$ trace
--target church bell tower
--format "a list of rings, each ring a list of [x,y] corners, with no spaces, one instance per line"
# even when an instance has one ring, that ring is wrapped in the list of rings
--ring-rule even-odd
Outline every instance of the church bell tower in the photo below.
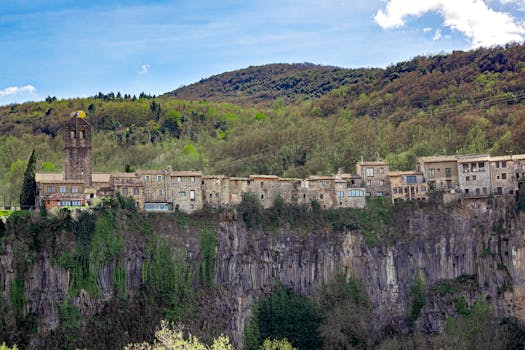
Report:
[[[65,124],[64,131],[64,164],[65,180],[82,180],[87,188],[92,185],[92,144],[91,125],[87,122],[85,113],[82,111],[72,112],[71,119]]]

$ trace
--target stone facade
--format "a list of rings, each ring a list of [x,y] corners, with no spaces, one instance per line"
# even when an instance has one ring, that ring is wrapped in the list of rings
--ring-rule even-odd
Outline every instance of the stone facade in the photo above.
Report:
[[[492,194],[498,195],[509,194],[513,194],[517,189],[517,184],[518,184],[515,172],[514,171],[514,162],[511,156],[501,156],[499,157],[491,157],[489,163],[490,167],[490,171],[491,183]]]
[[[389,174],[392,191],[392,202],[394,203],[403,200],[426,200],[427,198],[428,187],[422,172],[414,171],[398,171],[394,172],[390,172]]]
[[[491,192],[491,180],[489,162],[489,155],[475,155],[471,156],[457,156],[458,176],[459,186],[464,196],[488,196]]]
[[[65,180],[82,180],[87,187],[91,187],[92,159],[91,150],[92,146],[91,133],[91,126],[83,116],[77,111],[68,122],[64,126],[64,168]]]
[[[380,161],[368,162],[370,161],[361,161],[356,164],[356,172],[361,178],[363,182],[363,185],[366,189],[366,195],[369,197],[375,197],[390,196],[390,187],[388,173],[389,175],[389,165]]]
[[[421,157],[418,159],[419,169],[423,174],[428,183],[429,190],[455,191],[459,189],[458,169],[456,156],[436,156],[434,157]]]

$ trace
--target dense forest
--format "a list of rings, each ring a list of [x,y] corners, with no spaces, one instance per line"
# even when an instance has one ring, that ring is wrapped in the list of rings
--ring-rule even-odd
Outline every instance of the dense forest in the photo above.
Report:
[[[142,94],[137,97],[119,93],[99,93],[92,97],[64,100],[49,97],[44,101],[0,106],[0,204],[17,204],[19,191],[29,155],[36,149],[37,171],[61,171],[62,150],[61,127],[72,111],[80,109],[84,110],[95,129],[93,154],[95,171],[129,171],[139,168],[162,168],[168,165],[180,170],[197,169],[204,172],[239,176],[256,173],[273,174],[289,177],[302,177],[311,174],[329,174],[339,171],[354,172],[355,162],[360,159],[385,159],[396,169],[411,169],[418,156],[463,153],[490,153],[494,155],[525,153],[525,118],[523,98],[525,94],[525,45],[509,46],[430,56],[422,56],[381,69],[346,69],[305,64],[276,64],[249,68],[212,77],[157,97]]]

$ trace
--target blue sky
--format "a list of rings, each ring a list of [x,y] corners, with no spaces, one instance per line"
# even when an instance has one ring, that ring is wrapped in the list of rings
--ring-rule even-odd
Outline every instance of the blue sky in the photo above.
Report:
[[[381,67],[417,56],[520,41],[525,38],[525,0],[370,0],[214,0],[173,1],[57,0],[0,0],[0,105],[31,100],[42,100],[49,96],[60,98],[83,97],[111,91],[132,94],[143,92],[157,95],[212,75],[253,65],[306,62],[352,68],[363,67]]]

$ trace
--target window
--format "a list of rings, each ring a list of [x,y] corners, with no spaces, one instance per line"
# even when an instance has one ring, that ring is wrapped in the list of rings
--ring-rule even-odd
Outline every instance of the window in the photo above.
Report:
[[[62,193],[66,193],[66,186],[60,186],[59,190],[61,194]]]
[[[177,181],[179,184],[182,180],[180,176],[178,178],[177,176]]]
[[[194,204],[190,204],[189,207],[190,209],[194,209]]]
[[[445,176],[447,177],[451,177],[452,175],[452,169],[450,168],[445,168]]]
[[[480,194],[480,190],[481,189],[477,188],[475,190],[476,195],[479,195]]]
[[[424,186],[421,187],[421,192],[426,192],[426,187]]]
[[[322,194],[320,194],[320,199],[323,199],[324,197],[324,195]]]
[[[261,194],[261,199],[264,199],[264,194]]]
[[[478,165],[478,170],[481,171],[485,171],[485,163],[483,162],[479,162]]]
[[[382,168],[379,168],[379,174],[383,175],[384,173],[384,168],[380,167]]]
[[[47,189],[48,194],[49,193],[53,193],[54,189],[54,187],[52,186],[48,186]]]
[[[496,168],[500,168],[500,162],[496,162]]]
[[[383,196],[383,192],[379,191],[377,192],[376,193],[377,198],[378,197],[382,197]]]
[[[369,177],[373,177],[374,175],[374,169],[372,168],[366,168],[366,176]]]
[[[127,195],[128,193],[127,189],[128,188],[124,187],[121,189],[121,193],[124,195]]]
[[[261,182],[261,187],[265,186],[264,185],[264,182]]]
[[[160,182],[162,181],[162,175],[157,175],[157,181]]]
[[[504,168],[506,168],[506,161],[502,161],[501,163],[501,167]]]
[[[70,137],[71,139],[75,139],[75,132],[76,131],[72,130],[70,132]]]
[[[163,194],[163,193],[162,189],[159,189],[158,192],[159,196],[162,196]]]
[[[385,185],[385,181],[384,180],[380,180],[380,185],[383,186]]]
[[[371,180],[367,180],[367,184],[366,182],[367,186],[371,186]]]
[[[149,195],[149,189],[145,189],[144,192],[145,195]]]
[[[407,175],[406,178],[406,183],[409,184],[416,184],[417,182],[416,176],[414,175]]]
[[[501,179],[505,180],[506,179],[507,179],[506,173],[502,173],[501,175]]]
[[[84,130],[80,130],[79,133],[79,137],[80,139],[84,139]]]
[[[150,176],[148,175],[145,176],[145,181],[150,181]]]
[[[487,194],[487,188],[485,187],[482,188],[482,193],[485,194]]]
[[[500,195],[503,193],[503,188],[501,187],[497,187],[497,194]]]
[[[179,192],[178,196],[181,197],[185,197],[186,195],[187,194],[183,191]]]
[[[463,172],[469,172],[469,164],[465,163],[463,165]]]
[[[477,178],[476,175],[473,175],[472,177],[472,181],[476,181]]]
[[[145,203],[144,205],[144,209],[147,211],[168,211],[169,209],[169,205],[166,203]]]
[[[343,198],[344,196],[344,192],[342,191],[337,191],[337,198]]]
[[[133,188],[133,195],[139,195],[139,189],[137,188]]]
[[[194,190],[190,190],[190,200],[195,200],[195,192]]]
[[[72,193],[78,193],[79,190],[78,187],[72,187]]]
[[[366,197],[371,197],[371,193],[370,192],[366,192]]]
[[[324,185],[324,181],[320,181],[319,184],[320,187],[323,187]]]
[[[429,178],[434,178],[435,176],[435,169],[431,168],[430,170],[429,168]]]
[[[452,189],[452,180],[446,180],[447,186],[448,189]]]
[[[433,190],[436,188],[435,183],[435,181],[429,181],[429,187],[432,191]]]
[[[191,176],[190,179],[190,183],[194,183],[195,181],[195,177]]]
[[[81,206],[81,202],[79,201],[71,201],[71,205],[74,206]]]
[[[213,194],[211,192],[209,195],[210,200],[211,199],[213,198]]]
[[[470,182],[470,176],[466,176],[465,180],[468,182],[469,180]]]

